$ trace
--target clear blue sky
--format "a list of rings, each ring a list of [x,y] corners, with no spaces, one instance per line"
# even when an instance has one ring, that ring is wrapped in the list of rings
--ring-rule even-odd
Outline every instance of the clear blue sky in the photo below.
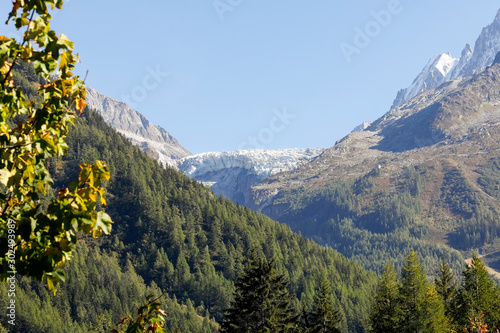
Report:
[[[363,121],[374,120],[387,112],[398,90],[409,85],[432,55],[447,52],[458,58],[466,43],[473,45],[482,28],[492,22],[500,6],[497,0],[442,0],[438,1],[424,0],[289,1],[239,0],[157,0],[137,1],[69,0],[54,19],[53,28],[68,35],[75,43],[82,60],[77,72],[82,75],[89,69],[88,85],[118,100],[126,101],[156,124],[165,128],[193,153],[253,148],[329,147]],[[356,28],[370,31],[369,41],[358,40],[358,53],[352,53],[348,62],[340,47],[348,44],[355,47]],[[390,17],[382,16],[376,24],[373,12],[393,10]],[[3,1],[0,8],[5,18],[10,1]]]

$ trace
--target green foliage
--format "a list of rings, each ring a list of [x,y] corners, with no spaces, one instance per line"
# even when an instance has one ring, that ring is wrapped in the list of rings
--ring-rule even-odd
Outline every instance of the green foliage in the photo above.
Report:
[[[478,180],[478,182],[488,194],[497,199],[500,200],[500,158],[494,158],[489,160],[486,164],[482,165],[478,170],[478,173],[482,176]]]
[[[236,282],[236,288],[233,301],[230,308],[226,310],[225,316],[225,320],[221,322],[221,332],[246,332],[250,333],[271,332],[292,332],[296,329],[297,323],[297,316],[294,315],[294,310],[291,306],[293,298],[288,292],[284,275],[279,274],[273,269],[273,261],[269,262],[252,254],[251,255],[241,275]]]
[[[500,328],[500,289],[489,276],[487,270],[479,257],[475,252],[470,263],[465,268],[463,272],[463,281],[457,296],[457,304],[454,318],[458,328],[465,326],[471,317],[482,318],[483,322],[487,324],[491,327]]]
[[[447,261],[443,256],[437,275],[434,280],[434,284],[437,292],[444,302],[446,315],[451,317],[453,304],[457,293],[457,284],[454,273],[451,270]]]
[[[405,331],[412,332],[430,332],[425,329],[436,319],[428,317],[428,306],[427,302],[429,301],[427,292],[429,287],[426,280],[426,276],[422,269],[416,253],[412,250],[408,256],[402,271],[402,282],[400,294],[401,299],[400,302],[403,315],[403,319],[402,323]]]
[[[483,199],[481,195],[469,184],[464,175],[462,170],[455,167],[446,172],[441,190],[443,203],[449,207],[454,214],[460,216],[459,228],[456,229],[451,239],[455,247],[461,249],[467,249],[480,247],[486,243],[491,242],[498,237],[500,237],[500,223],[498,220],[499,212],[497,207],[491,205]],[[485,178],[483,177],[483,183]]]
[[[332,290],[329,281],[325,277],[322,281],[319,289],[315,296],[312,310],[307,319],[308,325],[307,332],[324,333],[335,333],[340,332],[338,327],[341,321],[341,316],[339,311],[335,310],[335,306],[332,297]]]
[[[374,302],[370,317],[371,325],[371,332],[378,333],[382,333],[399,332],[399,331],[403,314],[402,312],[399,293],[401,288],[401,284],[393,265],[387,264],[384,269],[378,290]]]
[[[66,278],[61,267],[71,256],[78,232],[91,233],[96,237],[111,230],[111,220],[105,212],[96,210],[99,203],[105,204],[101,180],[109,180],[109,172],[105,163],[100,161],[92,165],[81,165],[81,172],[76,181],[58,192],[58,196],[49,203],[47,207],[42,207],[42,200],[53,181],[46,165],[46,159],[65,154],[67,150],[66,138],[71,124],[75,121],[75,108],[81,111],[85,105],[85,89],[83,81],[71,73],[78,59],[73,53],[73,44],[64,34],[58,35],[50,27],[51,11],[55,7],[61,9],[63,1],[32,1],[14,1],[7,23],[12,22],[18,30],[25,29],[23,40],[19,42],[12,38],[0,36],[0,147],[0,181],[2,192],[0,196],[0,280],[8,279],[11,271],[40,280],[46,277],[49,288],[55,292],[57,285]],[[19,64],[33,64],[30,74],[42,77],[36,82],[28,83],[20,73],[14,75],[13,70]],[[51,74],[56,74],[57,79],[52,78]],[[28,100],[24,95],[23,91],[27,92]]]
[[[31,281],[26,278],[20,279],[16,292],[16,304],[20,305],[16,309],[16,329],[20,332],[42,332],[46,333],[75,332],[110,332],[120,321],[123,316],[137,318],[136,309],[148,294],[161,294],[160,289],[154,284],[146,286],[143,279],[135,271],[131,263],[120,264],[115,254],[107,254],[94,246],[89,245],[85,242],[79,242],[75,250],[74,259],[69,262],[66,269],[67,275],[66,281],[58,287],[58,291],[56,297],[49,293],[48,288],[39,282]],[[185,333],[216,332],[218,327],[215,322],[206,316],[205,310],[201,308],[190,308],[185,304],[181,304],[174,298],[165,295],[161,300],[162,308],[167,312],[165,328],[169,333],[178,329]],[[8,299],[7,286],[3,283],[0,287],[0,304],[7,304]],[[2,316],[0,322],[10,328],[6,317]]]
[[[392,265],[387,265],[384,272],[375,300],[371,316],[371,332],[440,332],[444,333],[449,331],[449,322],[445,315],[444,304],[432,285],[428,284],[425,273],[422,269],[416,253],[412,250],[408,256],[402,271],[402,277],[399,281]]]
[[[168,289],[171,297],[175,295],[180,302],[191,300],[196,308],[203,306],[216,320],[221,320],[232,299],[236,279],[243,270],[243,264],[251,249],[268,260],[274,260],[277,270],[284,273],[289,283],[288,290],[298,298],[300,302],[311,303],[323,275],[331,282],[334,294],[341,300],[337,306],[345,313],[341,325],[352,331],[362,331],[370,306],[370,299],[375,287],[376,277],[331,249],[326,249],[292,232],[290,228],[214,194],[201,184],[170,168],[165,169],[104,123],[99,115],[89,111],[77,120],[77,124],[68,137],[69,153],[63,158],[52,159],[49,166],[50,170],[57,170],[56,185],[63,184],[75,176],[74,168],[87,160],[106,159],[112,176],[107,185],[108,206],[106,210],[115,222],[113,236],[98,239],[99,247],[116,253],[121,261],[129,260],[148,285],[154,281],[161,289]]]
[[[457,283],[446,261],[442,259],[438,275],[435,279],[436,288],[428,283],[415,252],[411,251],[404,266],[401,281],[397,277],[392,265],[386,266],[375,299],[370,318],[371,332],[450,332],[451,327],[456,332],[488,332],[483,329],[490,327],[494,333],[499,328],[500,307],[500,289],[489,276],[480,258],[475,254],[463,272],[463,281],[457,291]]]

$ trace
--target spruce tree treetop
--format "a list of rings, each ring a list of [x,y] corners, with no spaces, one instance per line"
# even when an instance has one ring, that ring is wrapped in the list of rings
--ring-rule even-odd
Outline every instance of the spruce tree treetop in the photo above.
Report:
[[[340,333],[338,326],[341,319],[339,311],[335,309],[332,297],[332,290],[329,281],[324,277],[321,283],[320,288],[315,296],[313,305],[313,309],[308,320],[309,324],[308,332],[327,333]]]
[[[457,310],[455,316],[456,321],[463,325],[468,323],[471,318],[475,317],[480,318],[484,313],[484,322],[491,328],[500,328],[500,289],[490,277],[483,262],[475,252],[471,261],[465,268],[463,272],[463,281],[459,291],[458,299],[461,305]]]
[[[402,324],[402,313],[399,294],[401,286],[401,283],[392,264],[387,264],[384,269],[382,277],[374,302],[370,318],[371,326],[371,332],[377,333],[394,332],[398,332],[399,328]]]
[[[436,291],[441,297],[444,301],[446,313],[449,317],[451,315],[453,303],[455,299],[457,292],[457,282],[454,275],[449,266],[446,260],[443,256],[439,269],[438,273],[434,280],[434,283]]]
[[[295,316],[291,307],[293,297],[288,293],[287,286],[284,276],[276,273],[273,267],[273,262],[268,262],[266,259],[257,257],[256,253],[252,253],[249,258],[240,277],[237,279],[236,286],[235,297],[230,309],[226,310],[226,318],[221,324],[221,332],[246,332],[250,333],[265,332],[293,332],[297,325],[297,317]]]

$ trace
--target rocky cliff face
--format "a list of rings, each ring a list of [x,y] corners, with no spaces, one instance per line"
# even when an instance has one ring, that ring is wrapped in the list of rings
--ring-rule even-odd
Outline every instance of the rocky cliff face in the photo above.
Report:
[[[434,56],[427,64],[422,71],[413,82],[411,86],[405,89],[400,90],[397,95],[392,107],[393,108],[398,106],[422,92],[428,89],[442,84],[449,73],[455,67],[459,60],[453,57],[448,53]]]
[[[198,180],[210,186],[215,193],[222,194],[236,202],[245,205],[250,205],[251,201],[251,186],[261,181],[267,177],[278,173],[292,170],[299,166],[312,160],[321,154],[325,150],[321,148],[315,149],[288,149],[266,150],[249,150],[226,152],[214,152],[204,153],[187,157],[178,161],[177,167],[189,176]]]
[[[397,107],[426,90],[437,86],[447,81],[459,78],[467,78],[480,71],[487,66],[492,64],[495,57],[500,50],[500,10],[491,24],[484,28],[475,43],[474,50],[467,44],[462,52],[460,59],[453,58],[450,54],[441,54],[433,57],[424,68],[414,81],[410,87],[400,90],[397,95],[393,103],[392,108]]]
[[[94,89],[87,87],[87,101],[88,107],[95,110],[102,115],[105,121],[143,150],[149,155],[165,165],[175,166],[175,160],[191,155],[191,153],[181,146],[179,142],[164,129],[162,127],[154,125],[143,115],[122,102],[119,102],[109,97],[102,94]]]
[[[468,77],[492,63],[496,55],[500,50],[500,9],[493,22],[483,29],[475,43],[474,50],[467,62],[466,60],[462,69],[458,73],[456,77],[452,77],[449,79],[454,79],[459,76]]]

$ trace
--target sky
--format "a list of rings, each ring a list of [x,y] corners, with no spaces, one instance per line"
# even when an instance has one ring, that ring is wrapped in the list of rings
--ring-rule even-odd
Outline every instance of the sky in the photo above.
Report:
[[[264,149],[330,147],[363,121],[373,121],[388,111],[399,89],[408,87],[433,55],[448,52],[458,58],[466,43],[473,45],[482,28],[491,23],[500,7],[498,0],[418,0],[289,1],[239,0],[149,0],[144,1],[114,0],[68,0],[55,16],[51,28],[75,41],[75,49],[82,59],[75,72],[83,77],[88,70],[86,84],[117,100],[125,102],[176,137],[183,146],[193,153],[259,148]],[[10,9],[10,1],[3,0],[0,11],[6,17]],[[0,34],[13,33],[1,25]]]

